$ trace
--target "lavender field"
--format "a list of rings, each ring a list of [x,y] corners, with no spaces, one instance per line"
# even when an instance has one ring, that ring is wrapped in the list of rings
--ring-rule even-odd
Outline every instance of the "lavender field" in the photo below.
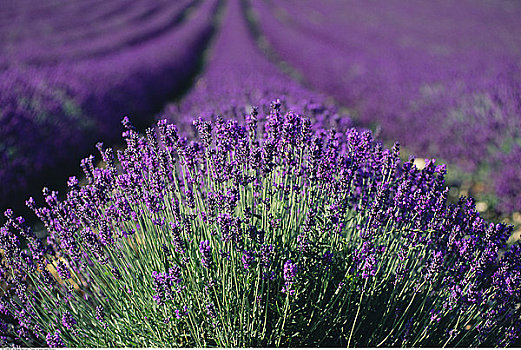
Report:
[[[494,347],[521,346],[521,76],[521,3],[505,0],[382,1],[302,0],[86,0],[0,1],[0,212],[0,346],[89,347]]]

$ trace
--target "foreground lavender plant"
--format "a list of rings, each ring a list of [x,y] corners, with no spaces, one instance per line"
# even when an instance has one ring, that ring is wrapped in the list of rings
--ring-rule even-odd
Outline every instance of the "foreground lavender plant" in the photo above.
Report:
[[[69,179],[70,190],[62,202],[54,191],[43,190],[47,207],[36,208],[34,199],[27,201],[48,229],[48,245],[43,244],[11,211],[6,211],[7,223],[1,228],[0,247],[4,253],[1,273],[8,282],[10,298],[3,297],[0,310],[20,320],[20,339],[32,334],[50,346],[336,346],[462,346],[515,344],[519,331],[521,270],[519,245],[506,248],[510,227],[486,223],[475,210],[471,199],[462,198],[458,204],[447,204],[444,182],[445,168],[430,160],[421,172],[410,161],[400,164],[397,144],[389,151],[373,140],[370,132],[349,131],[345,135],[326,130],[313,134],[309,121],[291,112],[283,115],[277,102],[263,125],[264,135],[251,122],[243,126],[234,121],[195,122],[201,141],[190,141],[179,137],[176,127],[160,120],[156,135],[151,129],[142,137],[134,131],[128,120],[124,118],[126,149],[117,153],[117,163],[112,150],[98,147],[106,167],[94,168],[91,157],[82,162],[89,183],[81,188],[75,178]],[[26,237],[28,249],[21,249],[14,232]],[[250,122],[262,118],[252,114]]]

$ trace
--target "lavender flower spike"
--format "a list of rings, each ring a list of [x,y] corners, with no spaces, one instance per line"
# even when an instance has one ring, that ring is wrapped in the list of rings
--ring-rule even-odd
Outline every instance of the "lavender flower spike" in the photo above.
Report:
[[[201,241],[199,248],[200,251],[202,255],[201,262],[201,263],[205,268],[209,268],[212,264],[212,254],[211,256],[212,249],[208,240],[204,240],[206,241]]]

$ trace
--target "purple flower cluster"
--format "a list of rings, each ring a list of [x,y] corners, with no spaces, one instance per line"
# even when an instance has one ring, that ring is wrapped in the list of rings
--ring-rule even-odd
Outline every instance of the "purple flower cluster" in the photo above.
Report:
[[[248,270],[251,267],[255,260],[255,257],[254,252],[250,251],[244,251],[244,253],[241,259],[242,263],[243,263],[244,269]]]
[[[65,346],[61,338],[61,334],[59,330],[57,331],[55,331],[54,334],[50,333],[48,333],[46,337],[47,345],[52,348],[58,348],[65,347]]]
[[[158,273],[157,271],[153,271],[152,276],[154,285],[154,289],[155,295],[153,295],[153,300],[159,305],[163,305],[165,301],[174,299],[176,293],[179,293],[182,289],[181,284],[183,281],[181,274],[181,270],[178,266],[174,266],[167,271],[169,272]]]
[[[75,324],[76,326],[77,322],[71,314],[67,311],[63,312],[62,321],[63,326],[67,328],[68,330],[72,330]]]
[[[219,114],[256,124],[250,106],[258,104],[260,113],[269,114],[270,102],[278,96],[282,110],[291,110],[312,118],[312,128],[331,127],[343,132],[351,123],[350,118],[328,96],[349,107],[359,123],[368,126],[379,125],[386,140],[400,139],[407,148],[423,156],[435,155],[474,173],[485,173],[498,197],[499,209],[509,211],[521,209],[521,197],[518,179],[521,169],[516,161],[521,155],[519,114],[520,56],[517,50],[520,6],[508,3],[476,5],[468,1],[450,1],[438,7],[426,1],[405,5],[398,1],[388,1],[382,9],[372,4],[355,5],[332,0],[318,4],[312,1],[229,2],[184,0],[175,2],[159,1],[152,4],[143,0],[129,4],[114,0],[99,8],[91,3],[73,1],[64,6],[42,5],[37,12],[29,2],[0,4],[1,47],[5,53],[0,59],[0,108],[3,127],[0,131],[0,180],[11,185],[0,188],[0,205],[5,205],[30,185],[32,191],[50,179],[42,176],[59,179],[66,171],[53,171],[71,163],[71,147],[84,154],[97,136],[111,143],[115,140],[116,115],[131,114],[143,124],[175,91],[179,92],[198,68],[202,53],[216,27],[215,12],[223,16],[202,73],[197,79],[192,90],[179,102],[165,107],[160,115],[177,123],[183,133],[196,133],[188,116],[201,116],[203,120],[216,120]],[[297,16],[291,12],[297,5],[301,10]],[[307,83],[318,89],[319,93],[305,87]],[[437,128],[425,128],[426,123]]]
[[[206,268],[210,268],[212,265],[213,260],[212,259],[212,246],[211,248],[210,243],[207,239],[206,241],[201,241],[199,247],[200,252],[202,257],[201,258],[201,264]]]
[[[291,260],[287,260],[284,264],[283,275],[284,283],[284,287],[282,290],[283,293],[288,293],[286,294],[292,295],[296,292],[292,289],[292,287],[295,282],[296,277],[297,273],[297,264],[293,263]]]
[[[95,311],[95,317],[99,322],[104,323],[105,323],[105,314],[103,306],[99,305],[97,305]]]

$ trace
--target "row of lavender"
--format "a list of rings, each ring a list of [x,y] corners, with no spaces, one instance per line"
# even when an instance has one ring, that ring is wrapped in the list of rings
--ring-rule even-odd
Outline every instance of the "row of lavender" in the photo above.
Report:
[[[143,119],[136,121],[145,124],[146,116],[158,110],[163,103],[186,85],[198,68],[202,53],[211,35],[214,26],[213,17],[219,1],[198,2],[189,0],[177,2],[159,2],[152,5],[148,2],[113,1],[100,6],[99,1],[75,2],[62,6],[58,3],[40,11],[32,10],[32,3],[22,3],[10,9],[7,1],[0,10],[2,43],[0,82],[0,204],[5,207],[8,199],[12,206],[22,202],[29,185],[34,189],[57,176],[61,179],[77,157],[86,154],[94,142],[102,138],[110,142],[117,137],[116,126],[120,115],[131,114]]]
[[[200,117],[207,120],[214,120],[219,114],[240,121],[251,112],[251,106],[257,106],[267,113],[273,100],[279,99],[286,109],[312,117],[316,128],[330,126],[344,131],[351,123],[349,116],[341,114],[333,103],[328,101],[327,96],[306,88],[291,78],[265,56],[257,45],[242,7],[240,1],[229,1],[219,20],[220,22],[219,30],[210,49],[209,56],[202,74],[198,78],[190,92],[177,103],[168,104],[158,116],[160,118],[167,118],[187,132],[196,130],[190,124],[192,118]]]
[[[95,3],[68,3],[54,10],[51,16],[39,13],[26,13],[21,5],[18,10],[22,16],[13,18],[3,25],[2,48],[6,54],[2,59],[2,65],[48,65],[97,57],[124,50],[172,30],[186,14],[187,8],[196,4],[195,0],[185,0],[176,2],[157,1],[153,3],[142,1],[129,2],[125,1],[119,1],[108,2],[101,6]]]
[[[279,57],[300,71],[308,82],[354,110],[362,123],[381,126],[383,136],[388,140],[398,139],[417,155],[436,156],[458,165],[468,172],[488,172],[487,178],[500,201],[500,208],[506,211],[521,210],[521,164],[521,88],[521,7],[517,2],[459,1],[405,3],[401,1],[369,2],[364,3],[327,0],[322,2],[308,1],[249,1],[257,16],[257,25]],[[298,15],[294,15],[294,8],[299,8]]]

